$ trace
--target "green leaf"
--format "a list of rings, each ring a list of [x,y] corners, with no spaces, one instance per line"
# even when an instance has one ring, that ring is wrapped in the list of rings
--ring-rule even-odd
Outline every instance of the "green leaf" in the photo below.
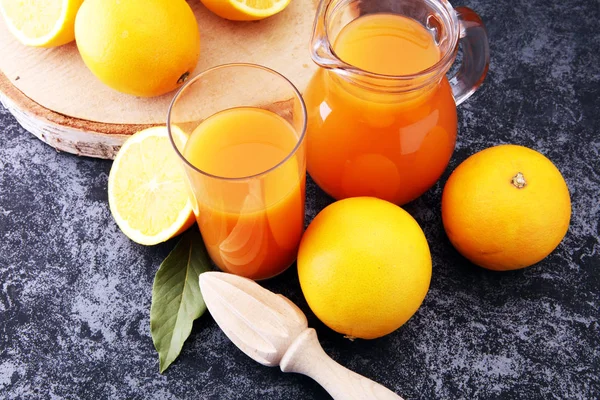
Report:
[[[159,355],[160,373],[164,372],[179,354],[185,341],[189,337],[192,327],[193,321],[198,318],[207,310],[199,288],[199,275],[203,272],[210,270],[210,262],[200,234],[195,227],[186,232],[173,250],[161,264],[154,279],[150,317],[150,329],[154,345]]]

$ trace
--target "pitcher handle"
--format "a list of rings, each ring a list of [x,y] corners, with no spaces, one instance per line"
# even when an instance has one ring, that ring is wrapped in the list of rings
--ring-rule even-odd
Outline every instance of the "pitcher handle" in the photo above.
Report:
[[[455,74],[449,78],[456,105],[458,106],[470,97],[479,87],[482,83],[488,71],[490,60],[488,38],[484,24],[478,14],[468,7],[458,7],[455,9],[460,25],[460,42],[463,47],[463,57],[461,66]]]

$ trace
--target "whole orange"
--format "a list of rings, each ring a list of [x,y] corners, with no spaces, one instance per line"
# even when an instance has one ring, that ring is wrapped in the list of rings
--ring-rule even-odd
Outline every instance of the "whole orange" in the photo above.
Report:
[[[429,248],[424,234],[416,221],[403,209],[386,201],[370,197],[359,197],[345,199],[332,204],[321,211],[310,224],[301,241],[298,257],[298,273],[302,291],[311,309],[319,319],[332,329],[351,338],[373,339],[390,333],[405,323],[419,308],[429,288],[432,267]]]
[[[550,160],[538,152],[519,145],[500,145],[479,152],[469,157],[455,169],[446,183],[442,198],[442,217],[445,230],[454,247],[465,257],[475,264],[493,270],[511,270],[523,268],[541,261],[555,249],[566,234],[570,222],[571,210],[569,191],[562,175]]]
[[[85,64],[94,75],[107,86],[124,93],[144,97],[159,96],[180,87],[194,71],[200,52],[200,37],[197,20],[189,4],[184,0],[85,0],[78,11],[75,21],[75,35],[78,49]]]

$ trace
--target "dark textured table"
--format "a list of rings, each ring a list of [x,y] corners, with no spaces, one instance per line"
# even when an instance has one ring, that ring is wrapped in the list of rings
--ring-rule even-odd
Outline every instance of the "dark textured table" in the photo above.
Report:
[[[432,249],[433,273],[430,291],[416,315],[399,330],[379,340],[350,342],[325,327],[310,312],[300,291],[295,267],[264,285],[291,298],[307,313],[310,325],[316,328],[326,351],[340,363],[387,386],[409,399],[455,398],[592,399],[600,397],[600,193],[600,33],[600,4],[599,0],[557,1],[537,0],[509,2],[482,0],[465,3],[478,11],[488,26],[492,56],[489,75],[480,91],[459,109],[459,141],[448,172],[432,190],[405,207],[422,225]],[[10,114],[0,107],[0,366],[0,398],[269,399],[327,398],[327,394],[308,378],[257,365],[231,344],[207,313],[198,320],[178,360],[163,376],[158,373],[158,360],[148,331],[152,280],[160,262],[174,246],[175,240],[155,247],[138,246],[122,235],[109,214],[106,191],[110,162],[58,153],[19,127]],[[541,151],[557,165],[568,182],[573,202],[571,227],[561,245],[545,261],[522,271],[495,274],[471,265],[454,250],[444,234],[440,216],[441,189],[450,171],[470,154],[499,143],[518,143]],[[332,200],[309,182],[307,198],[307,221]]]

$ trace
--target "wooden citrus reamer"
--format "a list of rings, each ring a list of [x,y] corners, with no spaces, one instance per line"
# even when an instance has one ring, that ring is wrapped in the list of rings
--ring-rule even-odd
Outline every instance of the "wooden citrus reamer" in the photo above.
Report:
[[[237,347],[254,360],[266,366],[279,366],[283,372],[294,372],[306,375],[318,382],[335,399],[353,400],[402,399],[398,395],[381,385],[342,366],[330,358],[321,347],[314,329],[309,327],[305,315],[297,306],[284,296],[270,292],[252,280],[234,275],[220,272],[207,272],[200,275],[199,282],[203,297],[209,311],[222,330]]]

